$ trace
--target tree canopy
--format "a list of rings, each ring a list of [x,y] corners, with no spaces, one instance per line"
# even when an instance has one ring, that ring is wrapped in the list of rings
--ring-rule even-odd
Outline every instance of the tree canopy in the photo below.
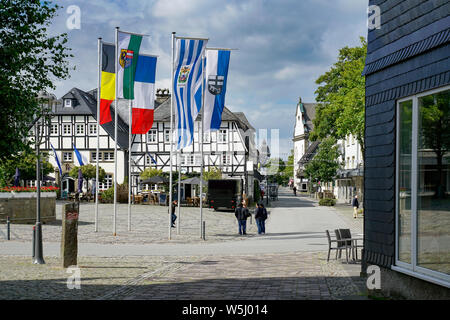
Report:
[[[313,121],[314,128],[310,135],[310,140],[314,141],[323,139],[331,135],[336,139],[342,139],[351,134],[356,138],[364,152],[365,100],[365,78],[362,74],[365,63],[367,48],[367,41],[361,36],[361,46],[351,48],[346,46],[339,51],[338,61],[333,65],[329,71],[319,77],[316,82],[319,86],[316,92],[316,100],[319,104],[316,110],[316,115]]]
[[[81,167],[82,176],[83,174],[83,179],[89,180],[95,178],[96,178],[96,166],[91,164],[87,164],[80,167],[76,166],[71,169],[69,173],[69,175],[73,178],[78,178],[78,171]],[[106,173],[104,169],[100,167],[99,168],[99,181],[101,182],[104,180]]]
[[[18,152],[25,150],[29,136],[29,132],[34,120],[44,112],[43,103],[38,98],[41,93],[55,88],[54,81],[68,78],[69,72],[68,58],[73,56],[69,53],[70,49],[66,47],[67,37],[65,33],[53,36],[49,36],[48,29],[59,7],[49,1],[29,0],[1,0],[0,5],[0,106],[2,113],[0,120],[0,159],[5,159]]]
[[[304,170],[306,176],[311,177],[312,181],[328,182],[333,181],[336,176],[338,170],[340,166],[338,159],[340,154],[334,137],[329,137],[324,139],[323,139],[318,148],[318,152],[317,153],[312,160],[307,163]]]

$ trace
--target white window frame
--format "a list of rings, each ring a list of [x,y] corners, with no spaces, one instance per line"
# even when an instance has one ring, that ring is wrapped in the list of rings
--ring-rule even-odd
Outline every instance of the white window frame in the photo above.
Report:
[[[218,137],[217,142],[220,143],[227,143],[228,139],[228,130],[226,129],[219,129],[218,133]]]
[[[70,123],[63,123],[62,127],[63,129],[63,135],[71,135],[72,133],[72,124]],[[66,128],[70,129],[66,131]]]
[[[106,162],[110,162],[114,161],[114,152],[113,152],[107,151],[109,152],[103,152],[103,161]]]
[[[166,143],[170,143],[170,129],[165,129],[164,132],[164,142]]]
[[[72,107],[72,100],[70,99],[64,99],[64,107]]]
[[[69,151],[70,152],[63,152],[62,155],[62,160],[64,163],[69,162],[67,163],[73,162],[73,152]],[[66,159],[66,155],[70,155],[70,159]]]
[[[424,92],[397,100],[396,105],[396,163],[395,208],[395,265],[391,266],[393,270],[407,274],[411,276],[449,288],[450,288],[450,275],[422,267],[417,265],[417,246],[418,236],[417,232],[418,228],[417,213],[418,176],[417,168],[418,162],[418,135],[419,113],[419,98],[445,91],[450,90],[450,86],[447,86]],[[399,140],[400,120],[398,115],[400,103],[412,100],[412,129],[411,182],[411,263],[407,263],[399,260],[399,216],[398,218],[399,208],[398,198],[399,190]]]
[[[89,124],[89,135],[97,135],[97,124]]]
[[[78,135],[85,135],[85,126],[84,122],[83,124],[78,123],[79,124],[76,124],[75,128],[77,136]]]
[[[148,131],[147,136],[147,143],[156,143],[157,141],[158,131],[156,129],[152,129]]]
[[[100,182],[99,185],[99,190],[106,190],[113,186],[113,174],[107,173],[105,176],[105,182]]]
[[[51,124],[50,130],[50,134],[53,135],[58,135],[58,124]]]

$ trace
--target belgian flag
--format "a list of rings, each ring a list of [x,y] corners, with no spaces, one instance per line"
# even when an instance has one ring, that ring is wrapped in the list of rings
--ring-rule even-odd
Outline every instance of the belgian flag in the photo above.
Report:
[[[115,46],[112,44],[102,43],[102,68],[101,79],[100,102],[100,124],[104,124],[112,121],[110,109],[111,104],[115,99],[115,58]]]

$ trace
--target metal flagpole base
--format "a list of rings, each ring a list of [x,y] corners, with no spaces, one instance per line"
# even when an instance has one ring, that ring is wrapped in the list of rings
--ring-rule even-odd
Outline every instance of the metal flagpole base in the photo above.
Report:
[[[45,264],[45,262],[43,256],[43,252],[42,233],[42,224],[39,222],[36,223],[35,234],[35,253],[33,263],[36,264]]]

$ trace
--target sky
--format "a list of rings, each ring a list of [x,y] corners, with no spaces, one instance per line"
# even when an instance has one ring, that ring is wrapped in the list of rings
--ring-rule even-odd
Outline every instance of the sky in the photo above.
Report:
[[[300,96],[303,102],[315,102],[316,79],[330,69],[337,58],[339,49],[346,46],[358,46],[360,36],[367,37],[367,0],[147,0],[131,0],[127,1],[109,0],[63,0],[57,2],[61,7],[49,30],[51,34],[68,33],[69,46],[74,57],[70,59],[70,65],[76,68],[69,79],[55,82],[57,88],[54,92],[59,99],[73,87],[88,90],[97,87],[97,38],[101,37],[106,42],[114,43],[114,30],[116,26],[125,31],[146,34],[141,46],[141,52],[158,56],[156,79],[156,88],[170,88],[171,33],[175,31],[178,36],[208,38],[208,47],[237,48],[231,55],[227,84],[226,105],[232,112],[244,112],[255,130],[266,129],[269,134],[269,146],[278,142],[270,138],[270,130],[279,130],[279,152],[281,158],[286,159],[292,148],[296,106]],[[67,21],[74,22],[72,6],[79,7],[80,29],[68,29]]]

